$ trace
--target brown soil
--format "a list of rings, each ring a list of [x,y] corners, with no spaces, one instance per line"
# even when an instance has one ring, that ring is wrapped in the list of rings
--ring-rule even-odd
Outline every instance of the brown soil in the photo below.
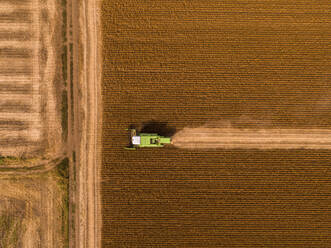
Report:
[[[318,3],[306,0],[291,3],[287,1],[220,1],[212,0],[180,1],[174,0],[162,1],[104,0],[102,7],[103,51],[103,155],[102,180],[103,228],[102,241],[104,247],[310,247],[326,247],[331,242],[329,233],[330,225],[326,217],[330,214],[327,194],[330,194],[329,171],[330,152],[319,150],[239,150],[235,149],[199,150],[179,149],[172,147],[160,149],[140,149],[135,152],[122,149],[128,144],[128,135],[125,129],[134,124],[147,124],[153,120],[179,130],[188,127],[198,127],[210,121],[226,120],[230,122],[244,115],[253,120],[264,120],[260,128],[291,129],[330,129],[330,67],[330,39],[331,7],[326,1]],[[253,126],[248,123],[240,128],[249,128]]]

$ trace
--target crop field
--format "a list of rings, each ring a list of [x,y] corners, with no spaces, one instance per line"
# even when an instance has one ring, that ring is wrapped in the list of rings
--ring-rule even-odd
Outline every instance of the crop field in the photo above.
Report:
[[[54,105],[55,102],[53,81],[54,77],[55,62],[53,54],[54,49],[51,40],[54,33],[53,21],[55,16],[54,1],[52,0],[45,1],[37,0],[3,0],[0,4],[0,132],[1,136],[0,147],[0,156],[26,156],[30,157],[45,150],[46,146],[45,140],[50,139],[54,132],[49,131],[50,127],[46,123],[52,119],[52,130],[58,128],[57,122],[54,116],[56,112]]]
[[[122,149],[130,142],[126,130],[132,124],[147,132],[157,132],[164,135],[172,135],[183,129],[212,125],[219,122],[228,123],[231,128],[244,128],[303,129],[308,136],[310,129],[320,129],[327,133],[331,126],[331,83],[330,79],[331,69],[331,5],[326,1],[315,2],[306,0],[296,1],[292,4],[285,0],[269,1],[198,0],[190,1],[178,0],[160,1],[104,0],[102,4],[103,56],[103,155],[102,182],[103,226],[102,247],[325,247],[331,243],[329,232],[331,227],[327,217],[331,214],[329,204],[331,151],[326,149],[273,149],[268,150],[246,149],[218,149],[209,146],[205,149],[182,149],[171,146],[165,148],[130,151]]]

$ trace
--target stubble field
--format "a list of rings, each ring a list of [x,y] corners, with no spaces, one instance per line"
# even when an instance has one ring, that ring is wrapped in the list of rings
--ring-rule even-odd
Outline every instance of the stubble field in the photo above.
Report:
[[[68,172],[63,162],[61,163],[57,162],[57,167],[41,173],[37,170],[33,171],[12,171],[12,173],[4,173],[1,169],[0,178],[0,247],[12,248],[17,247],[27,248],[36,247],[67,247],[68,243],[68,218],[66,201],[68,201],[67,191],[68,183]]]
[[[165,131],[169,134],[187,127],[196,127],[221,121],[230,123],[232,127],[275,128],[330,129],[330,64],[331,6],[326,2],[296,1],[295,5],[284,1],[174,1],[112,1],[104,0],[102,6],[103,48],[103,155],[102,188],[103,220],[103,246],[110,247],[324,247],[331,242],[328,232],[330,224],[327,220],[330,210],[328,203],[331,152],[327,150],[283,150],[277,149],[265,151],[238,149],[183,150],[172,147],[161,149],[143,149],[136,151],[127,151],[122,148],[128,144],[128,136],[125,130],[132,124],[145,125],[145,131]],[[169,128],[161,128],[165,123]]]
[[[62,48],[61,25],[63,20],[61,12],[63,8],[60,1],[50,0],[1,0],[0,5],[0,247],[68,247],[69,212],[68,191],[68,160],[63,157],[64,144],[61,125],[59,93],[63,86],[62,77],[61,51],[58,47]]]
[[[59,126],[59,116],[55,94],[54,77],[56,67],[55,63],[56,59],[54,53],[57,31],[55,27],[56,17],[56,3],[52,0],[43,1],[39,0],[6,0],[0,2],[0,133],[2,138],[0,142],[0,156],[31,157],[48,153],[58,153],[60,141],[53,136],[61,135],[61,126]]]

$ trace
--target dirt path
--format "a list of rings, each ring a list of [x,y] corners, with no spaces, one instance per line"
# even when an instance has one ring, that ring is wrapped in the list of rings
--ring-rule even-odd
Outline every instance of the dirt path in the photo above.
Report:
[[[245,149],[249,148],[254,149],[331,149],[331,130],[321,129],[247,129],[225,128],[186,128],[176,133],[172,141],[177,148],[200,149],[214,149],[218,148],[225,149],[237,149],[235,148]]]
[[[100,85],[101,78],[100,57],[99,45],[100,35],[98,32],[99,21],[98,10],[99,1],[91,0],[83,0],[80,5],[75,1],[73,1],[72,13],[73,17],[74,67],[74,87],[73,91],[74,101],[74,132],[73,136],[77,165],[77,189],[76,202],[77,206],[76,217],[76,240],[75,242],[77,247],[90,247],[96,248],[101,247],[101,236],[100,232],[101,228],[100,218],[99,177],[100,151],[98,146],[100,137],[101,110]]]

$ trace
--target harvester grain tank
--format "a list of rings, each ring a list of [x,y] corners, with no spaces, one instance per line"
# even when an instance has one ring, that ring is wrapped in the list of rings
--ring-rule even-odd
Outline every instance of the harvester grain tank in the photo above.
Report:
[[[129,147],[126,147],[126,149],[134,150],[137,148],[149,148],[164,147],[164,145],[171,144],[171,139],[172,138],[168,137],[161,136],[155,133],[139,133],[134,129],[130,129],[130,143]]]

